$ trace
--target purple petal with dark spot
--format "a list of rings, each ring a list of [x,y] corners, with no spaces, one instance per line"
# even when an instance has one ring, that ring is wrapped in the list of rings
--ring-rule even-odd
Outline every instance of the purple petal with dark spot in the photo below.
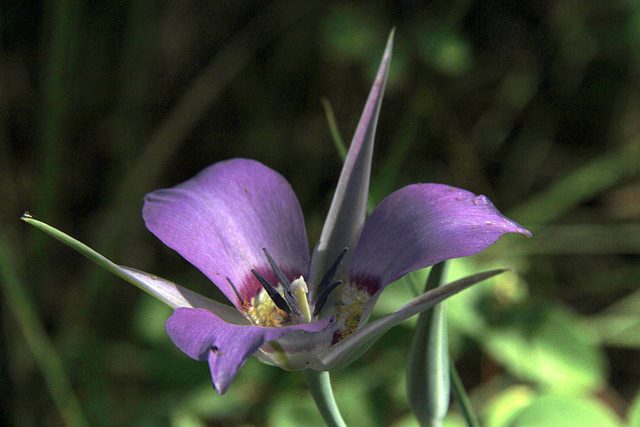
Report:
[[[229,324],[220,319],[212,313],[204,309],[178,308],[166,322],[167,333],[178,348],[190,357],[199,361],[208,361],[214,386],[220,395],[226,392],[239,370],[250,356],[266,343],[287,337],[289,343],[295,342],[295,335],[299,335],[301,347],[305,348],[308,344],[309,339],[304,339],[304,335],[322,332],[328,327],[333,328],[334,317],[327,317],[314,323],[274,328],[269,328]]]
[[[352,259],[349,271],[349,279],[369,289],[371,295],[411,271],[430,266],[445,260],[473,255],[485,249],[497,241],[503,234],[511,232],[531,236],[530,232],[518,224],[502,215],[485,196],[477,196],[465,190],[437,184],[415,184],[400,189],[383,200],[375,209],[365,225]]]
[[[250,271],[254,268],[271,280],[273,275],[263,251],[266,246],[290,280],[309,273],[309,252],[303,217],[298,201],[289,184],[282,176],[259,162],[245,159],[234,159],[213,164],[191,179],[172,188],[155,191],[146,195],[143,214],[147,228],[168,246],[175,250],[199,269],[212,280],[237,308],[241,308],[243,301],[249,301],[262,287]],[[240,299],[228,281],[228,277],[239,290]]]

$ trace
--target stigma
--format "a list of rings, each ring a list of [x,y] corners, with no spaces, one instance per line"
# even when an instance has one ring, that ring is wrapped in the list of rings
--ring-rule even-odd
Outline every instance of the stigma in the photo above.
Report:
[[[301,313],[307,323],[311,323],[311,313],[309,305],[307,296],[309,291],[307,285],[302,276],[298,277],[300,278],[294,280],[291,284],[291,289],[294,294],[300,308]]]

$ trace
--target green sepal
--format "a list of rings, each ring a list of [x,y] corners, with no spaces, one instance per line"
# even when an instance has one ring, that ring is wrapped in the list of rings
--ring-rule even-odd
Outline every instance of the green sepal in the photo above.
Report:
[[[450,398],[449,354],[445,312],[445,302],[441,302],[428,311],[423,311],[418,318],[409,355],[407,374],[407,394],[409,406],[422,426],[441,426],[442,422],[448,411]],[[443,285],[444,281],[445,262],[432,266],[425,288],[425,292]]]

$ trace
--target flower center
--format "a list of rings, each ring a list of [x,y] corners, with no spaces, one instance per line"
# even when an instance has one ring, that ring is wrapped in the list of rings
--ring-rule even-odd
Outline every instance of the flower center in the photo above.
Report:
[[[263,248],[265,255],[278,282],[275,286],[254,269],[250,270],[263,287],[247,306],[245,312],[249,320],[255,325],[270,327],[283,326],[290,323],[308,323],[319,314],[326,303],[331,293],[342,281],[331,282],[347,250],[343,250],[318,284],[313,313],[310,308],[308,298],[308,287],[302,275],[291,283],[282,270],[270,254],[267,249]]]
[[[296,323],[310,323],[311,319],[311,315],[307,296],[308,288],[302,276],[292,282],[290,282],[282,270],[271,256],[266,248],[262,248],[266,257],[278,281],[277,287],[272,284],[253,268],[251,271],[264,288],[251,300],[251,309],[248,310],[249,317],[252,322],[256,321],[260,326],[270,326],[273,317],[282,318],[281,312],[287,315],[285,319],[278,319],[275,326],[281,326],[287,320],[292,320]],[[266,298],[265,293],[270,297]]]
[[[347,252],[346,248],[341,252],[316,287],[316,296],[311,309],[308,297],[309,289],[303,277],[290,281],[265,247],[263,250],[277,281],[275,285],[254,269],[250,270],[263,287],[250,301],[243,303],[245,315],[253,325],[264,327],[280,327],[294,324],[309,323],[318,317],[322,311],[323,316],[336,314],[336,326],[333,338],[333,343],[340,341],[355,331],[359,324],[365,306],[371,296],[367,290],[352,282],[347,282],[337,290],[342,281],[333,281],[333,277]],[[264,351],[271,356],[273,351]],[[331,296],[331,303],[327,304]]]

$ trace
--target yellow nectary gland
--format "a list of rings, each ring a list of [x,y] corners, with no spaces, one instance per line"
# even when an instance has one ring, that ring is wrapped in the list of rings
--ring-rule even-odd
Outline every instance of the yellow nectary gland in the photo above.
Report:
[[[370,296],[366,291],[358,289],[355,284],[345,283],[334,292],[339,292],[339,296],[340,306],[337,312],[337,327],[336,331],[341,340],[356,330],[359,322],[365,305],[370,298]]]
[[[277,307],[264,289],[261,289],[256,296],[252,298],[251,305],[245,313],[248,318],[253,325],[265,327],[278,327],[285,326],[290,323],[290,315]]]

